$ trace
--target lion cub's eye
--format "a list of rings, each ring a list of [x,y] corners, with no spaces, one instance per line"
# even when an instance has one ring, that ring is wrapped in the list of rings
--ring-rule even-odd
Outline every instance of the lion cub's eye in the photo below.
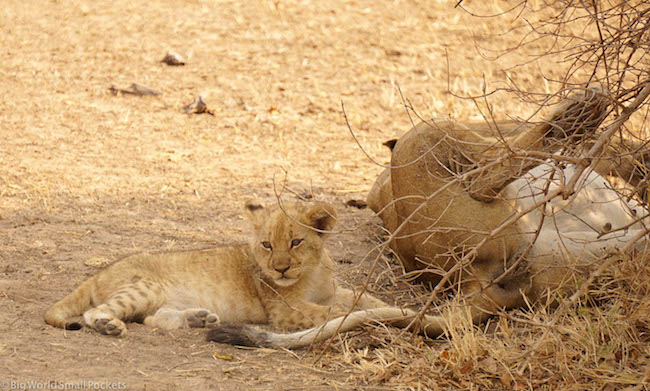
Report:
[[[303,241],[303,239],[293,239],[291,243],[291,248],[294,248],[300,245]]]
[[[261,244],[265,249],[272,250],[272,246],[270,242],[266,241],[262,241],[264,242],[261,242]]]

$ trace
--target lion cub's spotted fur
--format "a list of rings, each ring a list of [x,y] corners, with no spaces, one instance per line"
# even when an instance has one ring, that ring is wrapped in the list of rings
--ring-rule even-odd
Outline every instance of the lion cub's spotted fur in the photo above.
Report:
[[[121,260],[86,281],[70,294],[50,308],[45,315],[45,321],[54,326],[69,329],[79,329],[84,324],[106,335],[125,336],[126,330],[125,321],[137,321],[149,326],[170,329],[186,327],[208,327],[221,323],[268,323],[284,329],[303,329],[324,323],[328,318],[340,315],[353,304],[354,292],[337,287],[332,277],[333,262],[323,246],[327,233],[336,223],[336,211],[328,204],[318,204],[312,207],[286,203],[279,207],[266,208],[249,202],[244,209],[253,226],[253,234],[249,245],[194,251],[154,254],[139,254]],[[365,296],[357,303],[364,308],[384,306],[380,300]]]

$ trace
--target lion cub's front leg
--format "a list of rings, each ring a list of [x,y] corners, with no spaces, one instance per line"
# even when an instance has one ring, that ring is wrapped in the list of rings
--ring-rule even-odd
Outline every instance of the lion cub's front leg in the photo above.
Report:
[[[298,330],[305,329],[320,325],[326,322],[327,320],[344,314],[344,312],[333,306],[322,305],[303,301],[297,302],[290,302],[283,300],[275,300],[267,302],[267,311],[270,323],[274,326],[288,330]]]
[[[267,308],[270,321],[274,326],[290,330],[305,329],[321,325],[331,319],[347,314],[350,310],[356,299],[357,294],[348,289],[337,287],[331,305],[324,305],[301,301],[297,303],[291,303],[285,300],[275,300],[268,303]],[[357,307],[364,309],[387,307],[386,303],[368,294],[363,294],[357,303]]]
[[[359,294],[349,289],[338,287],[337,286],[335,299],[336,305],[345,311],[349,311],[354,304]],[[356,303],[356,307],[363,309],[367,309],[387,307],[390,305],[377,298],[367,293],[363,293]]]
[[[215,314],[206,309],[200,308],[196,308],[181,310],[166,307],[162,307],[153,315],[149,316],[144,319],[144,324],[151,327],[156,327],[168,330],[180,328],[192,328],[215,327],[219,322],[219,317]]]

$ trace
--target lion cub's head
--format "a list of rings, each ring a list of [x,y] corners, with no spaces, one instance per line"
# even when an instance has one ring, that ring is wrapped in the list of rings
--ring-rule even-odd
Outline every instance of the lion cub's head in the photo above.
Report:
[[[304,273],[319,263],[323,249],[323,243],[327,234],[335,225],[337,216],[333,206],[323,203],[319,203],[313,206],[308,206],[292,203],[285,203],[267,208],[250,201],[245,204],[245,211],[254,228],[251,243],[251,249],[256,260],[265,275],[279,286],[289,286],[297,282]]]

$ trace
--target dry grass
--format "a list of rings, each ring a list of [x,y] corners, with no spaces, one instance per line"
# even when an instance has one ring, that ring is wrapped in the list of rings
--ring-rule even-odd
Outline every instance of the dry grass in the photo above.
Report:
[[[620,259],[599,280],[579,304],[563,315],[551,330],[547,326],[554,313],[553,308],[509,311],[483,325],[473,325],[466,306],[455,298],[439,309],[448,320],[448,333],[435,342],[380,325],[367,332],[352,333],[334,343],[318,362],[321,367],[351,374],[342,385],[374,384],[391,389],[417,390],[426,389],[581,390],[646,390],[650,379],[650,321],[650,268],[645,257],[633,256]],[[383,274],[372,287],[386,287],[377,292],[391,296],[402,283],[400,275],[387,276]],[[407,294],[398,295],[401,303],[419,308],[426,299],[426,291],[414,286]]]

